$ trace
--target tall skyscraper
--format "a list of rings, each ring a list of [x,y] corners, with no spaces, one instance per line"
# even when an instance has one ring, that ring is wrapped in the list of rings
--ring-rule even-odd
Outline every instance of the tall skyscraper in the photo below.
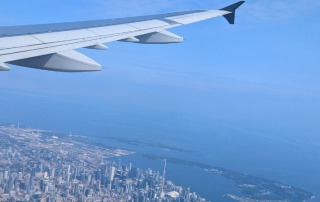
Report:
[[[22,180],[23,175],[22,172],[19,172],[18,175],[18,180]]]
[[[6,169],[6,171],[4,171],[4,179],[7,180],[8,178],[9,173]]]
[[[51,169],[51,173],[50,177],[53,178],[55,177],[55,168],[53,168]]]
[[[71,166],[69,163],[67,170],[67,174],[66,172],[67,177],[66,181],[69,182],[70,182],[71,172]]]
[[[69,174],[71,170],[71,165],[69,163],[67,170],[67,174]]]
[[[87,184],[91,184],[90,183],[92,179],[92,177],[90,173],[88,176]]]
[[[109,180],[112,181],[114,180],[114,176],[115,174],[116,168],[112,166],[110,169],[109,176]]]
[[[0,172],[0,184],[4,178],[4,173],[2,172]]]
[[[161,189],[161,193],[160,197],[163,198],[165,196],[164,189],[165,178],[166,172],[166,167],[167,161],[168,160],[164,159],[164,167],[162,179]]]
[[[132,163],[130,163],[129,166],[129,172],[131,172],[132,168]]]
[[[40,164],[40,172],[43,173],[43,166],[44,165]]]

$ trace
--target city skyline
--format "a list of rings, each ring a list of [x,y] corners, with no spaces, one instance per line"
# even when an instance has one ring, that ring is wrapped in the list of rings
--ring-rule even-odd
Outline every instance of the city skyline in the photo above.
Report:
[[[0,201],[38,201],[42,202],[77,201],[106,201],[147,202],[176,201],[205,202],[206,200],[202,198],[195,193],[191,193],[189,188],[174,185],[172,181],[165,181],[165,167],[162,175],[157,171],[150,169],[144,171],[130,164],[126,165],[122,164],[120,159],[122,155],[130,155],[135,152],[113,148],[115,149],[104,148],[70,139],[70,136],[57,136],[53,133],[35,129],[27,129],[12,125],[10,126],[0,126],[0,136],[2,140],[0,147]],[[118,163],[108,160],[113,157],[119,158]]]

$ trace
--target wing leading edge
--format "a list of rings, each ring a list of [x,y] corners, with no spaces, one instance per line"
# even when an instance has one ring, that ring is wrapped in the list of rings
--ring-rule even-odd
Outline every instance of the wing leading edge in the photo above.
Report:
[[[6,63],[32,68],[55,71],[74,72],[101,71],[101,65],[73,49],[86,48],[100,50],[104,50],[108,48],[105,43],[116,41],[150,44],[157,44],[178,43],[183,42],[183,38],[172,33],[166,30],[171,28],[210,19],[221,16],[225,17],[230,24],[234,24],[235,10],[245,2],[241,1],[219,10],[198,10],[165,14],[136,17],[105,20],[74,22],[50,24],[0,27],[0,70],[10,70]]]

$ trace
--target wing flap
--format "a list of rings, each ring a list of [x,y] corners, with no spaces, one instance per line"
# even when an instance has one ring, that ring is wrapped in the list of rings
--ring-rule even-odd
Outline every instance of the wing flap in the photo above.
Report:
[[[147,29],[151,29],[157,27],[164,27],[169,25],[169,24],[163,21],[159,20],[148,20],[150,21],[136,22],[127,24],[135,28],[140,30]]]
[[[112,35],[121,33],[132,32],[137,31],[137,29],[133,27],[128,25],[129,24],[123,24],[119,25],[115,25],[103,27],[93,28],[88,29],[88,30],[97,34],[100,36]]]
[[[0,51],[3,50],[5,50],[9,48],[20,47],[30,46],[34,45],[43,44],[43,42],[39,40],[34,38],[34,37],[26,35],[27,36],[20,36],[10,37],[0,38]]]
[[[33,37],[44,43],[50,43],[62,41],[68,41],[78,39],[85,39],[92,38],[100,36],[98,35],[85,29],[83,30],[76,30],[72,31],[56,32],[53,33],[37,34],[31,36]]]

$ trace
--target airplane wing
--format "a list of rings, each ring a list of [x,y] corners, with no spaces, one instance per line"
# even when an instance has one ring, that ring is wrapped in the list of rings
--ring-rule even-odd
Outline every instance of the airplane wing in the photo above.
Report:
[[[0,70],[10,70],[9,64],[45,70],[68,72],[77,72],[100,71],[102,66],[93,60],[74,50],[80,48],[87,48],[101,50],[107,49],[106,43],[116,41],[150,44],[157,44],[178,43],[183,41],[183,38],[172,33],[166,30],[171,28],[217,17],[224,16],[230,24],[234,24],[235,10],[245,2],[243,0],[219,10],[198,10],[156,15],[126,18],[103,20],[47,24],[0,27]]]

